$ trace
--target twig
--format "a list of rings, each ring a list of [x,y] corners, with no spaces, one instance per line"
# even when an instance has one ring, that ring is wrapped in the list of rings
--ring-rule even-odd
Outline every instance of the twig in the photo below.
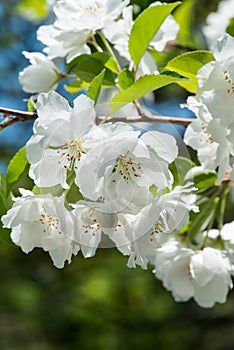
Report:
[[[141,116],[133,116],[125,118],[117,117],[108,117],[108,118],[100,116],[97,117],[97,124],[102,123],[104,119],[106,121],[119,122],[119,121],[128,123],[135,122],[153,122],[170,123],[180,125],[187,126],[194,120],[191,118],[182,118],[170,116],[147,115],[141,110],[140,106],[136,106],[140,108]],[[0,123],[0,129],[6,128],[6,127],[14,124],[18,122],[21,122],[29,120],[34,120],[38,117],[37,113],[22,111],[5,108],[0,107],[0,113],[2,113],[2,117],[7,119],[4,122]]]
[[[34,120],[38,117],[36,113],[29,112],[16,110],[5,108],[0,107],[0,113],[2,113],[2,118],[5,118],[5,121],[1,123],[0,124],[0,130],[2,130],[7,127],[16,123],[29,120]]]
[[[139,116],[144,117],[142,118],[147,117],[140,105],[138,101],[136,100],[134,100],[133,103],[135,106]]]
[[[128,123],[135,122],[153,122],[164,123],[168,123],[185,126],[185,127],[189,125],[194,119],[192,118],[184,118],[169,116],[168,116],[148,115],[150,116],[139,117],[134,116],[125,118],[117,117],[110,117],[106,119],[105,118],[105,122],[111,121],[112,122],[124,122]],[[98,124],[106,117],[102,117],[101,116],[97,117],[97,124]]]
[[[22,121],[36,119],[38,114],[30,112],[22,111],[6,108],[4,108],[0,107],[0,113],[4,114],[3,115],[2,117],[6,118],[10,116],[15,116],[19,118],[19,120],[20,122],[22,118]]]

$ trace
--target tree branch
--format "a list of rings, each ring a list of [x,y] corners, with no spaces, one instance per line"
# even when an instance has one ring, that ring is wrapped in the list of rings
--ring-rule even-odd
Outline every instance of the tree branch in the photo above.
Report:
[[[19,118],[19,121],[23,121],[35,119],[38,117],[36,113],[29,112],[16,110],[7,108],[4,108],[0,107],[0,113],[4,114],[2,116],[2,117],[7,118],[11,116],[15,116]]]
[[[2,118],[5,118],[5,121],[1,123],[0,124],[0,130],[1,130],[9,126],[19,122],[30,120],[34,120],[38,117],[36,113],[29,112],[16,110],[7,108],[4,108],[0,107],[0,113],[2,114]]]
[[[106,118],[105,122],[106,121],[131,123],[132,122],[151,122],[170,123],[180,125],[187,126],[194,120],[191,118],[182,118],[170,116],[166,116],[150,115],[148,116],[143,113],[139,116],[135,116],[124,118],[111,117],[105,118],[107,117],[97,116],[97,125],[101,122]],[[33,112],[28,112],[5,108],[0,107],[0,113],[2,113],[2,117],[7,119],[4,122],[0,123],[0,129],[3,129],[18,122],[21,122],[29,120],[34,120],[38,117],[37,113]]]
[[[141,117],[135,116],[124,118],[118,117],[120,118],[114,117],[110,117],[105,120],[105,122],[111,121],[114,122],[124,122],[129,123],[134,122],[153,122],[164,123],[168,123],[185,126],[185,127],[189,125],[194,119],[192,118],[184,118],[169,116],[149,115],[150,116],[145,116]],[[100,116],[98,117],[97,118],[98,124],[106,117],[102,117]]]

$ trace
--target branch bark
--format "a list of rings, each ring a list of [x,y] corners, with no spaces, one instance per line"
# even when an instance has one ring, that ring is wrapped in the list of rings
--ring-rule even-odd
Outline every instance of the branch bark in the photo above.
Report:
[[[109,117],[104,121],[120,122],[119,121],[128,123],[139,122],[151,122],[166,123],[170,123],[180,125],[187,126],[194,120],[191,118],[182,118],[170,116],[166,116],[150,115],[141,114],[141,116],[134,116],[125,118]],[[7,119],[4,122],[0,123],[0,129],[3,129],[7,127],[16,123],[25,121],[30,120],[34,120],[38,117],[37,113],[33,112],[28,112],[5,108],[0,107],[0,113],[2,113],[2,117]],[[97,125],[107,117],[97,116]]]

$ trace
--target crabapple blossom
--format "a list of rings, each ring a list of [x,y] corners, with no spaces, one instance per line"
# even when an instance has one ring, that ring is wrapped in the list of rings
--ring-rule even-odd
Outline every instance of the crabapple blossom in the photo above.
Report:
[[[125,217],[120,213],[115,213],[111,212],[109,203],[101,202],[96,202],[82,201],[82,200],[72,205],[75,209],[73,211],[75,219],[75,225],[76,229],[75,234],[75,241],[78,242],[84,257],[90,257],[94,255],[98,246],[105,247],[111,247],[115,246],[123,255],[129,254],[130,248],[130,242],[128,238],[131,227]]]
[[[138,136],[139,132],[135,132],[132,127],[122,123],[117,123],[116,125],[108,124],[100,126],[95,126],[94,123],[96,116],[94,106],[94,102],[85,95],[81,95],[74,99],[74,108],[70,108],[68,103],[55,92],[39,95],[37,107],[39,116],[34,127],[34,134],[31,139],[27,142],[27,156],[30,163],[30,176],[39,187],[49,187],[61,184],[63,188],[68,188],[67,179],[67,174],[69,170],[74,170],[77,176],[81,165],[87,153],[98,144],[109,138],[113,139],[116,135],[126,139],[131,136],[136,140]],[[54,110],[54,102],[57,104]],[[53,117],[57,114],[56,118]]]
[[[170,237],[174,237],[169,234],[177,231],[188,223],[189,219],[189,212],[191,211],[198,212],[198,207],[194,204],[197,197],[191,193],[197,189],[189,183],[184,186],[177,186],[172,191],[167,194],[163,195],[159,192],[155,199],[147,206],[143,208],[141,212],[136,216],[128,217],[129,222],[131,222],[132,231],[130,240],[133,242],[131,246],[131,252],[128,263],[128,267],[136,267],[136,263],[146,270],[148,262],[154,264],[156,249],[165,241],[170,240]]]
[[[44,25],[39,28],[37,32],[37,39],[42,42],[46,46],[43,51],[52,59],[58,57],[66,57],[66,61],[69,63],[74,58],[79,55],[83,54],[87,54],[91,53],[90,49],[87,43],[89,36],[89,31],[87,30],[79,31],[81,30],[64,31],[60,30],[52,25]]]
[[[174,138],[169,135],[163,134],[155,131],[145,133],[140,138],[136,138],[134,134],[126,139],[121,138],[116,138],[102,143],[89,152],[81,165],[76,182],[84,196],[89,199],[94,201],[101,197],[112,204],[116,211],[125,210],[135,213],[141,208],[148,204],[152,197],[149,190],[150,186],[154,185],[161,189],[167,187],[171,188],[172,182],[172,175],[168,168],[168,164],[174,160],[177,154],[177,146]]]
[[[64,197],[55,197],[49,194],[47,195],[33,195],[33,192],[22,190],[23,197],[17,197],[13,206],[2,218],[2,221],[5,227],[12,229],[11,236],[13,242],[20,247],[26,253],[28,253],[37,247],[42,248],[48,252],[55,266],[59,268],[63,268],[66,261],[71,262],[72,255],[76,255],[80,249],[78,244],[73,241],[74,233],[74,226],[72,214],[64,206]]]
[[[230,21],[234,16],[234,1],[232,0],[222,0],[218,5],[217,11],[209,14],[206,20],[206,24],[203,28],[203,34],[204,34],[208,44],[209,48],[213,48],[215,41],[225,33]]]
[[[234,98],[233,100],[234,88],[233,77],[234,57],[232,48],[234,44],[234,39],[226,33],[222,38],[218,39],[214,47],[214,56],[216,60],[206,64],[199,70],[197,75],[198,81],[198,89],[195,97],[189,97],[187,101],[187,107],[193,111],[197,117],[186,130],[184,139],[185,143],[197,150],[199,159],[202,165],[208,169],[213,170],[219,166],[219,181],[222,180],[230,164],[230,155],[234,154],[233,144],[232,142],[234,126],[233,119]]]
[[[176,301],[186,301],[193,297],[197,304],[205,308],[213,307],[216,302],[223,303],[226,301],[227,293],[232,287],[232,283],[230,274],[232,269],[229,259],[225,256],[224,256],[220,250],[208,247],[196,252],[189,248],[183,247],[183,244],[175,240],[171,240],[157,249],[155,263],[155,275],[162,281],[165,288],[172,292],[172,294]]]
[[[48,47],[44,50],[48,53],[49,57],[62,57],[67,56],[67,63],[77,56],[83,53],[90,53],[90,49],[86,44],[98,30],[102,30],[105,26],[114,21],[128,4],[130,0],[109,0],[97,1],[89,0],[84,2],[83,0],[65,0],[57,2],[54,8],[56,19],[53,25],[45,26],[41,26],[38,31],[37,38]]]
[[[31,65],[27,67],[19,73],[19,81],[22,86],[23,90],[28,93],[34,93],[47,92],[51,90],[55,90],[57,88],[58,84],[62,77],[62,74],[51,60],[43,54],[38,52],[32,52],[22,51],[23,55],[29,60]]]
[[[66,180],[66,175],[68,170],[74,167],[76,170],[83,154],[86,153],[88,145],[85,141],[88,139],[84,136],[94,126],[95,113],[93,105],[93,101],[84,95],[77,97],[74,101],[74,108],[70,109],[68,105],[64,103],[64,100],[59,98],[56,93],[53,94],[49,93],[41,98],[46,104],[39,103],[38,108],[39,117],[34,130],[36,134],[27,142],[27,153],[28,159],[31,165],[30,170],[30,175],[38,186],[45,187],[53,186],[59,183],[64,187],[67,187]],[[56,119],[51,119],[55,112],[52,103],[57,98],[57,107],[60,111]],[[48,114],[49,120],[45,128],[43,128],[44,121]],[[42,127],[40,124],[40,119],[42,119]],[[59,115],[64,115],[60,120]],[[37,151],[38,144],[40,152]],[[42,105],[42,111],[39,110]],[[52,115],[50,115],[50,110]]]
[[[208,231],[203,232],[201,236],[198,239],[204,240],[204,236],[207,241],[209,239],[212,246],[219,249],[228,257],[232,264],[232,269],[234,273],[234,240],[233,236],[234,228],[234,221],[231,221],[231,222],[224,224],[222,228],[220,230],[216,229],[212,229],[207,232]]]

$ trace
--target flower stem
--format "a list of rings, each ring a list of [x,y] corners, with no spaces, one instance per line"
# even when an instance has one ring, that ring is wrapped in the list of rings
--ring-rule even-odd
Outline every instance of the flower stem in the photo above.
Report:
[[[120,73],[121,69],[121,68],[115,54],[114,53],[109,43],[101,31],[98,31],[98,33],[100,37],[101,38],[104,45],[107,50],[111,56],[112,56],[116,63],[119,71]]]

